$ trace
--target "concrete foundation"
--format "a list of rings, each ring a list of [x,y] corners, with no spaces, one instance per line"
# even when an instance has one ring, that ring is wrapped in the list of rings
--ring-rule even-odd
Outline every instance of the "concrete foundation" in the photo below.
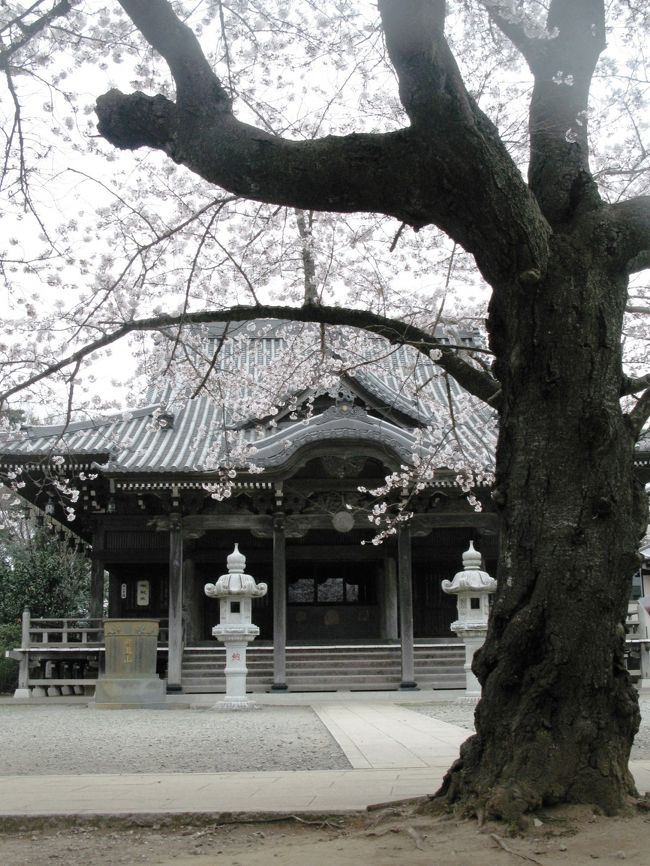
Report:
[[[152,708],[156,705],[166,705],[166,686],[165,681],[156,676],[152,677],[122,678],[100,678],[96,685],[94,706],[98,708],[143,707]]]

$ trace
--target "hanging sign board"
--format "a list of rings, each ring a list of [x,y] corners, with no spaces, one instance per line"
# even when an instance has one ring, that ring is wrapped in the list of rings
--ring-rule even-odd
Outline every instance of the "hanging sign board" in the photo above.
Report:
[[[150,580],[139,580],[136,585],[136,604],[139,606],[148,606],[150,601]]]

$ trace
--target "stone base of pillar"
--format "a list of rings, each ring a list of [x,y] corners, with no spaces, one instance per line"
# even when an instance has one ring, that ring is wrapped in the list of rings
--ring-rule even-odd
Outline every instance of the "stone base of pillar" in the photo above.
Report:
[[[23,699],[27,698],[27,699],[31,697],[31,692],[29,688],[16,688],[13,697],[16,699]]]
[[[271,691],[287,691],[289,686],[285,683],[274,683],[271,687]]]
[[[400,683],[399,690],[419,690],[417,683],[413,681],[404,681]]]
[[[212,706],[211,709],[215,711],[241,711],[258,710],[262,709],[261,705],[250,699],[242,700],[234,700],[225,698]]]
[[[42,686],[35,686],[32,690],[32,697],[47,697],[47,689]]]

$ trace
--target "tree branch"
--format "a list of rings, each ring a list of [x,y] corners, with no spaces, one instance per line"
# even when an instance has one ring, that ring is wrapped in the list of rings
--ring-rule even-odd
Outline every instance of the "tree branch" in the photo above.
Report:
[[[610,206],[609,211],[618,235],[618,245],[629,273],[634,273],[650,267],[650,194],[633,198]]]
[[[571,219],[579,207],[599,206],[600,198],[589,168],[588,124],[587,119],[589,93],[592,77],[601,52],[606,47],[604,0],[551,0],[546,28],[553,37],[547,40],[544,50],[537,52],[533,69],[535,79],[530,110],[530,133],[531,155],[529,170],[529,182],[545,216],[552,225],[562,224]]]
[[[538,60],[539,53],[543,48],[539,41],[529,36],[523,22],[523,15],[520,20],[511,3],[505,3],[501,6],[492,0],[483,3],[490,18],[499,29],[522,55],[532,70]]]
[[[643,429],[650,416],[650,388],[647,388],[638,400],[634,407],[630,412],[628,416],[632,424],[634,431],[638,439]]]
[[[387,134],[356,134],[318,138],[308,141],[291,141],[236,120],[225,91],[209,66],[194,35],[174,14],[168,0],[120,0],[149,43],[167,59],[178,90],[175,104],[163,96],[125,95],[114,89],[97,100],[100,133],[116,147],[130,149],[147,146],[159,149],[206,180],[247,198],[305,210],[384,213],[416,228],[434,223],[475,257],[481,272],[491,284],[517,281],[521,274],[543,274],[546,266],[549,231],[532,196],[494,128],[467,93],[440,29],[442,0],[382,0],[381,7],[388,24],[387,33],[407,107],[417,122],[410,128]],[[436,14],[426,17],[430,29],[421,37],[395,23],[406,18],[404,2],[416,11],[431,7]],[[438,50],[431,55],[420,49],[432,33]],[[472,185],[467,185],[466,166],[476,167]],[[417,61],[418,67],[408,80],[407,66]]]
[[[168,2],[157,0],[119,0],[120,4],[149,44],[164,58],[175,81],[178,101],[198,105],[205,102],[226,112],[230,112],[231,102],[229,95],[210,66],[193,31],[179,19]]]
[[[637,393],[650,385],[650,373],[635,378],[624,376],[621,385],[621,396],[627,396]]]
[[[304,304],[317,304],[319,301],[318,288],[316,276],[316,264],[314,253],[311,217],[309,217],[309,226],[305,216],[305,212],[299,209],[295,209],[294,214],[295,214],[301,245],[301,251],[303,267],[304,281]]]
[[[110,332],[20,383],[0,393],[0,406],[9,397],[26,389],[70,365],[75,364],[99,350],[113,344],[132,332],[158,330],[172,326],[253,320],[263,318],[318,323],[358,328],[383,337],[393,344],[410,345],[431,359],[431,351],[441,354],[433,362],[454,377],[465,390],[497,409],[500,402],[500,385],[491,375],[471,365],[452,349],[427,332],[415,326],[367,311],[327,306],[290,307],[273,305],[250,306],[236,306],[226,309],[181,314],[174,316],[164,315],[125,322]],[[485,350],[462,347],[465,352]]]
[[[624,376],[621,385],[621,397],[627,397],[631,394],[637,394],[649,385],[650,385],[650,373],[646,373],[645,376],[639,376],[635,378],[628,376]]]
[[[400,99],[413,125],[428,125],[435,115],[437,122],[442,108],[453,111],[455,117],[473,125],[474,120],[471,103],[456,63],[444,36],[446,0],[379,0],[378,6],[381,16],[389,56],[398,75]]]

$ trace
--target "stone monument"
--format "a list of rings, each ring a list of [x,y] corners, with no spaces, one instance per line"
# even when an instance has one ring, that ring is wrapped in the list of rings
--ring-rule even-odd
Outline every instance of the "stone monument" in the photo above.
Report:
[[[212,635],[225,644],[226,654],[225,674],[226,678],[226,693],[224,698],[215,705],[214,709],[233,710],[257,708],[257,704],[246,696],[246,678],[247,674],[246,659],[247,645],[259,635],[259,628],[252,623],[252,598],[265,596],[268,585],[261,583],[257,584],[253,577],[245,573],[246,557],[240,553],[237,542],[233,551],[227,558],[228,573],[221,576],[215,584],[206,584],[204,589],[206,596],[220,599],[220,623],[212,629]]]
[[[457,605],[458,619],[451,624],[450,628],[465,642],[465,653],[466,696],[474,698],[481,695],[481,686],[471,669],[472,661],[476,650],[483,644],[486,635],[489,612],[489,597],[496,589],[497,581],[481,568],[481,553],[475,550],[471,540],[469,547],[462,557],[464,569],[456,574],[452,581],[446,580],[442,581],[442,588],[445,593],[457,596]]]
[[[105,671],[99,675],[95,691],[94,707],[101,709],[154,708],[166,708],[166,682],[156,674],[157,644],[159,621],[151,619],[106,619],[104,623],[105,651]]]

